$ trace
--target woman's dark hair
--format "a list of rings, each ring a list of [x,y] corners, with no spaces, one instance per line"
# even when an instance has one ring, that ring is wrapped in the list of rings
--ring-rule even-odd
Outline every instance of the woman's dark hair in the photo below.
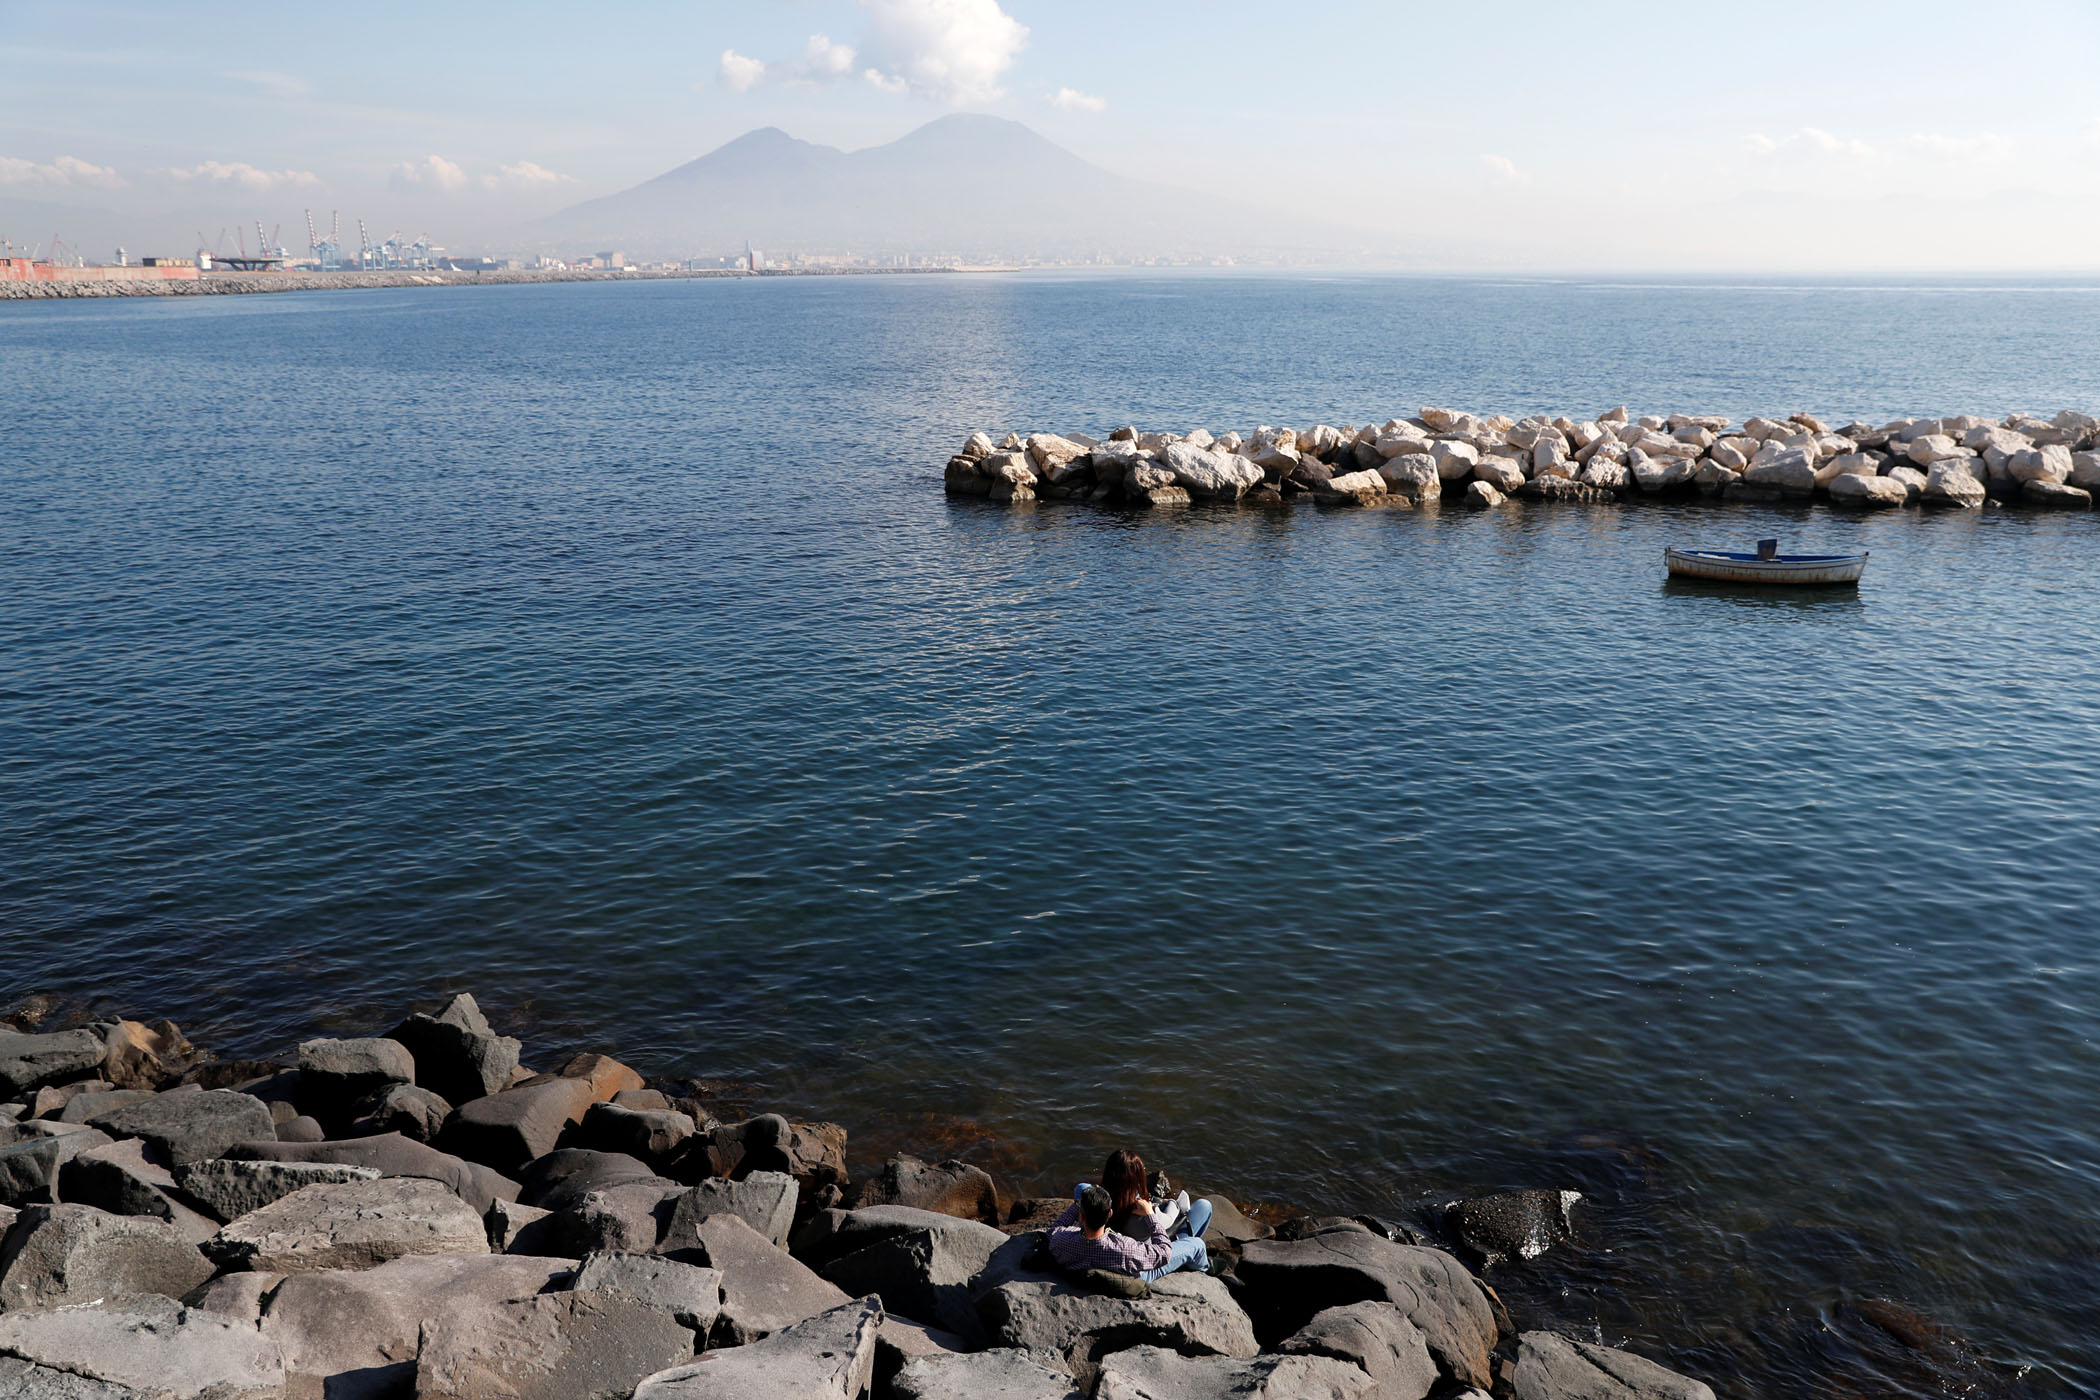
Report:
[[[1082,1191],[1079,1201],[1081,1218],[1087,1230],[1098,1230],[1108,1223],[1112,1214],[1113,1202],[1109,1193],[1099,1186],[1089,1185]]]
[[[1146,1167],[1136,1152],[1120,1149],[1109,1154],[1103,1167],[1100,1184],[1112,1196],[1117,1214],[1129,1212],[1138,1201],[1148,1195]]]

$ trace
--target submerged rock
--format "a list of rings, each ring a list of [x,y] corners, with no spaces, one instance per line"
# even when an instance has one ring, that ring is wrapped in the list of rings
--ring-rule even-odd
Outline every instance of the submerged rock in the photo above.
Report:
[[[1511,1400],[1715,1400],[1712,1388],[1631,1353],[1575,1341],[1552,1332],[1524,1332],[1518,1339],[1517,1359],[1510,1380]]]
[[[1572,1238],[1572,1207],[1583,1198],[1573,1190],[1525,1190],[1458,1202],[1445,1211],[1445,1224],[1462,1245],[1489,1264],[1510,1260],[1529,1260]]]

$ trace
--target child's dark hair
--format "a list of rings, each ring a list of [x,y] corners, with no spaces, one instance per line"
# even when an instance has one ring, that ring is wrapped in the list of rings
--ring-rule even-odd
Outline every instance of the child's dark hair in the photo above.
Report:
[[[1088,1185],[1079,1198],[1081,1218],[1086,1228],[1091,1231],[1101,1229],[1109,1222],[1115,1204],[1109,1192],[1097,1185]]]

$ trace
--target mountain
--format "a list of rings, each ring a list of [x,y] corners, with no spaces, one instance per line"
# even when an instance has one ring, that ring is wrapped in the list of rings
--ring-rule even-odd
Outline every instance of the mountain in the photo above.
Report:
[[[747,241],[768,253],[952,254],[986,259],[1088,255],[1189,256],[1246,249],[1249,231],[1208,211],[1205,197],[1130,180],[1090,164],[1019,123],[980,115],[951,115],[936,120],[891,143],[850,153],[798,140],[775,128],[757,130],[634,188],[574,206],[522,230],[528,242],[553,252],[580,253],[615,248],[640,256],[706,255],[741,249]]]

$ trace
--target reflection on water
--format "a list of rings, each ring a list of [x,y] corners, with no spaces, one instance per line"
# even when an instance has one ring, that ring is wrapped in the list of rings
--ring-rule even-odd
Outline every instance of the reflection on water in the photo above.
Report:
[[[899,278],[385,292],[148,307],[21,306],[0,317],[0,368],[41,391],[1,455],[0,995],[37,987],[175,1019],[225,1053],[278,1053],[313,1031],[390,1025],[404,1004],[471,987],[543,1065],[586,1045],[708,1080],[720,1106],[782,1106],[849,1122],[863,1153],[902,1143],[985,1156],[1024,1187],[1056,1191],[1127,1139],[1179,1176],[1256,1201],[1398,1215],[1478,1189],[1579,1188],[1578,1245],[1494,1278],[1520,1317],[1635,1346],[1741,1397],[1928,1393],[2031,1363],[2024,1393],[2090,1394],[2100,1211],[2100,993],[2091,833],[2100,822],[2100,609],[2093,519],[2006,512],[1854,515],[1707,504],[1352,512],[1001,510],[941,498],[940,463],[970,429],[1345,421],[1438,403],[1519,412],[1627,402],[1664,411],[2001,411],[2100,401],[2100,301],[1752,293],[1367,280]],[[1804,595],[1660,581],[1662,546],[1774,536],[1798,552],[1874,551],[1860,589]],[[1218,327],[1288,326],[1292,353]]]

